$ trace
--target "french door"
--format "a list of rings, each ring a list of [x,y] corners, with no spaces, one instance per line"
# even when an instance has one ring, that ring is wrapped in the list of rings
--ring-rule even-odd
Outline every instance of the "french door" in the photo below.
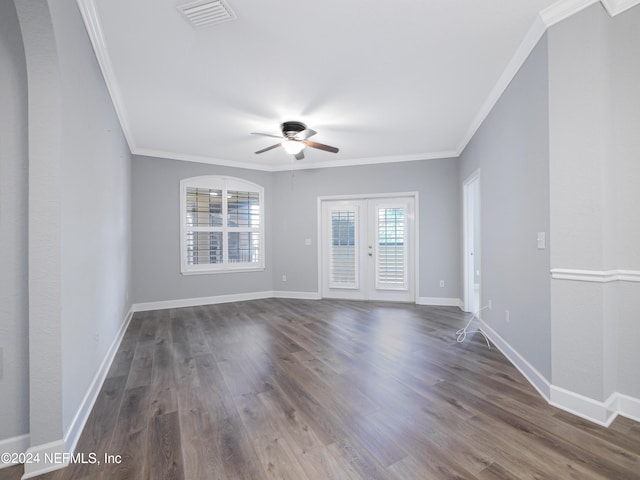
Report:
[[[321,230],[322,256],[321,261],[322,297],[329,298],[415,302],[415,239],[414,196],[334,200],[322,200],[321,205]]]

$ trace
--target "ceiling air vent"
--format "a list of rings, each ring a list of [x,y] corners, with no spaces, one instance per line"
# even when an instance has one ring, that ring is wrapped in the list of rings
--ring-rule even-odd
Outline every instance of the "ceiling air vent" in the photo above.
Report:
[[[220,0],[198,0],[177,7],[195,28],[202,28],[207,26],[224,22],[236,19],[236,17],[230,7],[224,2]]]

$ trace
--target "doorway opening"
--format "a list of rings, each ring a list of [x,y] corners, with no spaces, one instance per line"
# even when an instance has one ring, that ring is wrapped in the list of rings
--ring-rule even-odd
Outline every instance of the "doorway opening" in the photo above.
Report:
[[[323,298],[415,302],[416,294],[416,247],[417,243],[416,212],[416,194],[394,194],[390,195],[371,195],[364,197],[331,197],[319,199],[320,219],[320,276],[321,294]]]
[[[478,315],[480,309],[481,289],[481,246],[480,223],[480,171],[477,170],[463,182],[463,209],[464,243],[464,310]]]

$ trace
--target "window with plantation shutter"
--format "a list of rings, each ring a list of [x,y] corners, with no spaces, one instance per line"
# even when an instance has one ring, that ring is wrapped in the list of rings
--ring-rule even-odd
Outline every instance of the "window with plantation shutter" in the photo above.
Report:
[[[215,176],[202,176],[181,180],[181,270],[183,274],[210,273],[244,270],[257,270],[264,269],[263,200],[263,187],[239,178]]]

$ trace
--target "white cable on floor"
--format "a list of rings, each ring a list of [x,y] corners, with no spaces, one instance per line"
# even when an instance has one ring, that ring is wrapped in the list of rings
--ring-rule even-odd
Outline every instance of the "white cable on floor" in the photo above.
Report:
[[[489,349],[491,349],[491,347],[488,339],[484,332],[479,328],[476,330],[469,332],[468,329],[470,325],[474,319],[479,319],[479,315],[481,311],[491,307],[487,305],[478,310],[477,312],[473,313],[471,317],[465,327],[460,329],[456,333],[457,339],[457,343],[463,343],[466,339],[468,333],[480,333],[484,338]]]

